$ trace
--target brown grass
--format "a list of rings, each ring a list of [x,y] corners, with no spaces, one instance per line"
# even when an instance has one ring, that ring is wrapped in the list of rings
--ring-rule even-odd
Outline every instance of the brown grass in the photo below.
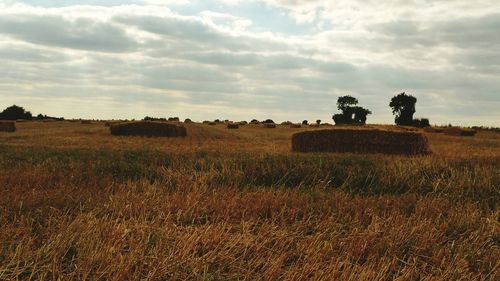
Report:
[[[161,122],[139,121],[137,122],[133,122],[114,124],[110,126],[110,131],[112,135],[121,136],[131,136],[164,137],[184,137],[187,135],[187,131],[185,127],[173,124]]]
[[[292,124],[291,123],[290,128],[300,128],[303,126],[300,124]]]
[[[408,155],[425,155],[430,153],[428,142],[427,138],[421,134],[410,132],[399,132],[368,129],[357,130],[355,129],[331,129],[327,130],[320,130],[298,133],[292,136],[292,150],[298,152],[346,152],[369,153],[399,154]]]
[[[0,132],[15,132],[16,130],[16,122],[14,121],[0,121]]]
[[[433,154],[426,157],[409,157],[379,154],[303,154],[290,152],[290,138],[294,132],[312,130],[307,127],[295,130],[280,126],[273,130],[264,130],[259,126],[243,126],[236,132],[221,126],[185,124],[190,134],[183,138],[120,138],[110,135],[108,129],[99,124],[26,122],[19,124],[17,132],[0,135],[0,280],[499,280],[500,207],[500,133],[479,130],[475,138],[459,138],[442,134],[427,134]]]

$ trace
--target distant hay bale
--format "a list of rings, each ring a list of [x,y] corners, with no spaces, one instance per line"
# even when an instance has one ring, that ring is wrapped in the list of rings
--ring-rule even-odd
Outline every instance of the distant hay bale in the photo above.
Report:
[[[427,138],[420,133],[410,132],[385,131],[373,129],[363,129],[359,130],[353,129],[326,129],[322,130],[309,131],[297,133],[292,136],[292,150],[296,152],[343,152],[366,153],[400,154],[407,155],[422,155],[429,154],[430,151]]]
[[[444,131],[444,129],[442,128],[430,127],[426,127],[425,129],[424,127],[424,132],[433,133],[443,133]]]
[[[476,132],[476,131],[471,129],[467,129],[456,127],[449,127],[444,129],[444,133],[447,135],[456,136],[475,136]]]
[[[300,128],[303,126],[300,124],[292,124],[291,123],[290,128]]]
[[[183,137],[187,136],[187,131],[185,127],[169,123],[161,122],[141,121],[133,122],[113,124],[110,127],[110,131],[112,135],[121,136],[135,136],[158,137]]]
[[[264,123],[263,126],[263,128],[266,128],[271,129],[276,128],[276,124],[272,123]]]
[[[227,126],[228,129],[239,129],[239,124],[235,123],[228,123]]]
[[[81,124],[92,124],[92,121],[90,120],[81,120]]]
[[[15,122],[13,121],[0,121],[0,132],[15,132],[16,130]]]

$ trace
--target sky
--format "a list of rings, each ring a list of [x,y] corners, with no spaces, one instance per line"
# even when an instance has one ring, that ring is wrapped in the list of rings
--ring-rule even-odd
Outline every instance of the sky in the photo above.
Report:
[[[418,98],[415,117],[425,117],[435,124],[500,126],[500,0],[331,0],[162,0],[59,1],[55,0],[0,1],[0,108],[17,104],[36,114],[41,113],[68,118],[122,119],[139,119],[145,116],[190,118],[197,121],[217,119],[243,120],[271,118],[276,121],[320,120],[333,123],[331,116],[337,112],[336,99],[343,95],[356,96],[360,105],[374,112],[368,118],[368,123],[393,123],[394,119],[389,104],[390,98],[404,91]]]

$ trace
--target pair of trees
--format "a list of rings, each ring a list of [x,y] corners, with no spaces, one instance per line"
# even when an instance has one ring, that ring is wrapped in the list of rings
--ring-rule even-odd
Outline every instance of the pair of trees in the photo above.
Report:
[[[359,106],[357,106],[359,100],[349,95],[345,95],[347,96],[342,96],[338,98],[337,103],[337,108],[343,113],[333,115],[333,119],[336,124],[357,124],[361,125],[366,123],[367,115],[373,113],[369,110]]]
[[[413,117],[415,111],[416,98],[403,92],[393,97],[389,104],[395,117],[395,123],[398,125],[421,127],[427,127],[431,125],[427,118],[415,119]],[[357,106],[358,100],[352,96],[346,95],[338,98],[337,103],[337,107],[343,113],[333,115],[333,119],[336,124],[356,124],[361,125],[366,123],[367,118],[372,112],[369,110],[359,106]]]

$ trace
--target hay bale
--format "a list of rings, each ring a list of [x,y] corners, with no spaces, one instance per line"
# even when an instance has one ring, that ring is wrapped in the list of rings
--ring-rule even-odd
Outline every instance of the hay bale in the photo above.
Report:
[[[264,123],[263,126],[263,128],[266,128],[271,129],[276,128],[276,124],[272,123]]]
[[[359,130],[353,129],[326,129],[322,130],[309,131],[297,133],[292,136],[292,150],[296,152],[344,152],[367,153],[401,154],[406,155],[422,155],[429,154],[430,152],[427,138],[420,133],[410,132],[385,131],[373,129],[363,129]]]
[[[135,136],[158,137],[183,137],[187,136],[187,131],[185,127],[169,123],[161,122],[141,121],[133,122],[113,124],[110,127],[110,131],[112,135],[123,136]]]
[[[239,124],[235,123],[228,123],[227,126],[228,129],[239,129]]]
[[[15,132],[16,130],[15,122],[13,121],[0,121],[0,132]]]
[[[292,124],[291,123],[290,128],[300,128],[303,126],[300,124]]]
[[[444,131],[444,129],[442,128],[430,127],[426,127],[425,129],[424,127],[424,132],[431,133],[443,133]]]
[[[454,136],[475,136],[476,132],[476,131],[471,129],[467,129],[456,127],[449,127],[444,129],[444,133],[447,135]]]

